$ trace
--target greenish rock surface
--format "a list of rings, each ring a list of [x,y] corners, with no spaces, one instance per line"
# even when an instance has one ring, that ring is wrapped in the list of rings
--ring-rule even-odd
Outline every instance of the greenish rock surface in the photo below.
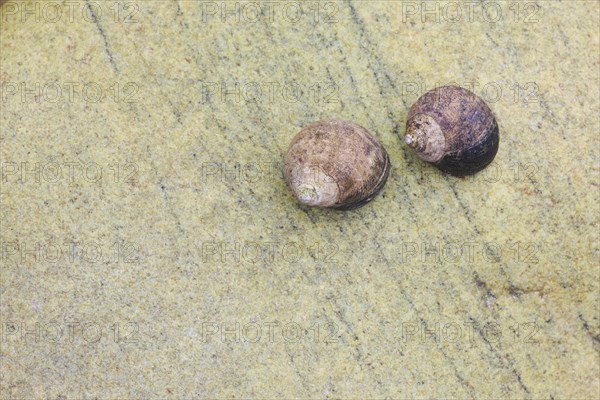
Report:
[[[128,2],[3,2],[0,24],[0,81],[2,93],[0,123],[2,268],[0,278],[2,336],[0,397],[5,398],[546,398],[597,398],[599,394],[598,246],[599,162],[599,2],[535,2],[443,3],[375,1],[248,3],[163,0]],[[385,145],[393,165],[389,179],[381,194],[365,207],[349,212],[308,209],[297,204],[281,177],[283,155],[291,139],[303,126],[324,118],[349,119],[367,128]],[[500,150],[491,167],[464,180],[443,175],[409,151],[403,141],[407,110],[423,91],[451,82],[473,88],[493,109],[500,127]]]

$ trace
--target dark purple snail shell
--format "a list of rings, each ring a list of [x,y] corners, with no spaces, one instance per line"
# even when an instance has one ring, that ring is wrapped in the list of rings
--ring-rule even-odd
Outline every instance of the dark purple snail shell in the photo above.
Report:
[[[444,86],[432,90],[422,95],[411,108],[408,114],[405,139],[408,146],[412,148],[420,158],[433,164],[441,170],[456,176],[464,176],[473,174],[483,169],[492,162],[498,152],[499,144],[499,131],[497,122],[491,110],[481,98],[468,90],[457,86]]]

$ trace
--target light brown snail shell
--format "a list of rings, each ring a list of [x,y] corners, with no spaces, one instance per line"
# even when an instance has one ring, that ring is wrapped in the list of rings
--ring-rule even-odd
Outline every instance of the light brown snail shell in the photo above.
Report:
[[[422,95],[410,109],[407,120],[405,140],[408,146],[412,148],[420,158],[435,165],[440,169],[453,175],[462,176],[473,174],[481,170],[491,163],[497,153],[499,145],[499,131],[497,122],[491,110],[482,99],[467,89],[455,86],[444,86],[432,90]]]
[[[300,202],[310,206],[348,210],[362,206],[374,198],[384,185],[389,175],[390,165],[388,154],[380,142],[361,126],[350,121],[334,120],[325,120],[314,123],[300,131],[292,141],[284,159],[285,166],[284,173],[286,182],[296,197]]]

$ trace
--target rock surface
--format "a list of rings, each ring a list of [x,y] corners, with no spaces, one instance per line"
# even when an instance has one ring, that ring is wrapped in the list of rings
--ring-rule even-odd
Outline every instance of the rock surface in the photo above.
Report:
[[[0,119],[2,269],[0,279],[2,333],[0,398],[433,398],[597,398],[599,390],[598,251],[598,88],[599,2],[491,2],[489,8],[434,2],[428,15],[418,2],[354,1],[310,3],[270,6],[259,3],[209,2],[166,1],[80,2],[72,10],[61,2],[62,14],[41,2],[3,2],[0,26],[0,81],[2,88]],[[299,207],[284,183],[281,170],[286,145],[303,126],[328,117],[355,121],[373,133],[389,151],[392,169],[383,192],[363,208],[345,213]],[[446,177],[411,153],[402,140],[409,106],[425,91],[448,82],[470,87],[490,105],[500,125],[501,147],[494,161],[485,171],[465,179]]]

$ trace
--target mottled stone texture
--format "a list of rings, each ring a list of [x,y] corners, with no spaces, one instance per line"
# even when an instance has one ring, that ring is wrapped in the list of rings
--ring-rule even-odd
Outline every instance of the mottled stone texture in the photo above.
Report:
[[[251,7],[236,11],[235,2],[159,1],[121,2],[79,2],[70,20],[68,3],[55,23],[51,8],[37,20],[4,1],[0,23],[0,162],[1,320],[0,398],[445,398],[598,398],[599,354],[598,317],[599,3],[595,1],[487,2],[487,16],[478,4],[427,2],[436,15],[422,14],[422,2],[358,1],[303,3],[301,14],[281,3],[270,14],[263,2],[259,17]],[[300,207],[283,180],[283,156],[294,135],[312,122],[332,118],[354,121],[373,133],[387,149],[392,166],[385,188],[367,206],[346,213]],[[402,140],[409,108],[425,91],[450,82],[471,89],[491,106],[499,124],[502,145],[494,161],[480,173],[463,179],[446,176],[414,154]]]

